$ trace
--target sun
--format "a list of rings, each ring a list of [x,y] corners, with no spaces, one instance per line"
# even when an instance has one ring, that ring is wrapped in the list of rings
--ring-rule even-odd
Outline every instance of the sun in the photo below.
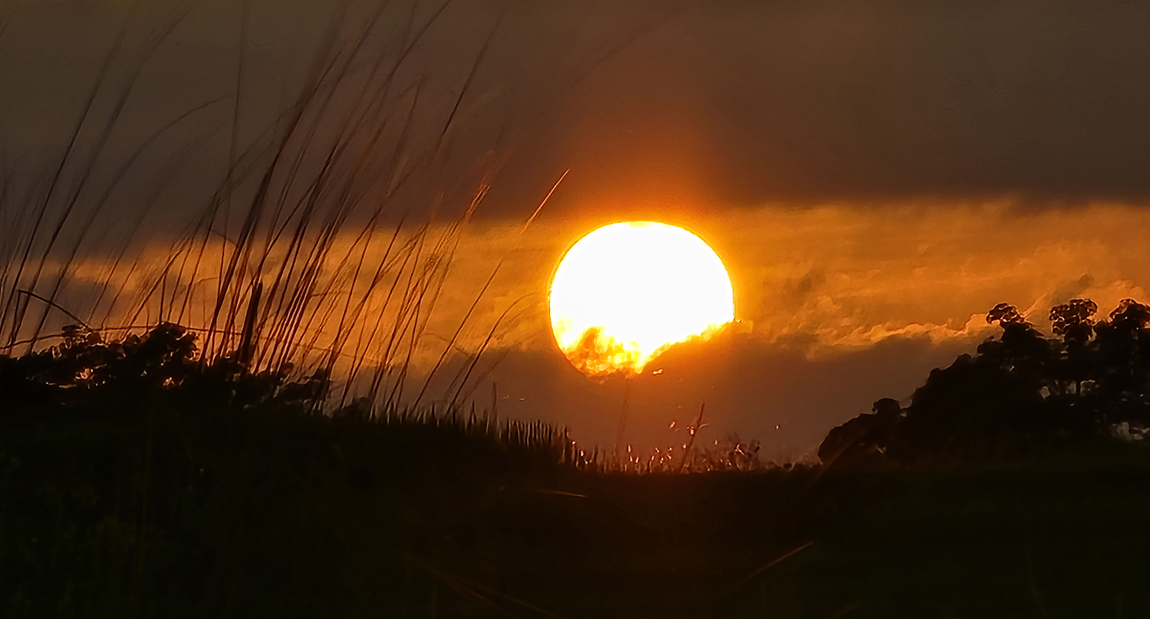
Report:
[[[552,328],[558,345],[577,368],[590,375],[622,372],[639,373],[653,356],[667,346],[724,325],[734,319],[733,289],[726,268],[713,250],[697,236],[681,228],[657,222],[622,222],[599,228],[577,241],[562,258],[550,284],[549,297]]]

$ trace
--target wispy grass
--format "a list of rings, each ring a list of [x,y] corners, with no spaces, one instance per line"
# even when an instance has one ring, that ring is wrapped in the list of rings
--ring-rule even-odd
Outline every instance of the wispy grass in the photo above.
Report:
[[[122,181],[174,132],[224,101],[216,99],[184,111],[137,145],[106,180],[96,178],[140,73],[183,16],[177,16],[151,34],[129,63],[123,80],[112,80],[132,21],[127,19],[104,59],[62,153],[41,186],[26,195],[16,195],[14,168],[0,168],[0,220],[8,224],[0,244],[0,353],[30,353],[59,336],[59,327],[72,322],[103,331],[178,322],[199,333],[202,363],[238,356],[252,373],[291,371],[300,375],[345,376],[337,404],[349,401],[352,386],[367,383],[365,397],[382,410],[396,410],[465,226],[487,192],[483,185],[463,213],[442,221],[434,213],[411,226],[396,197],[415,176],[443,162],[445,145],[495,30],[478,53],[451,109],[433,136],[415,135],[426,119],[420,117],[423,80],[400,83],[401,70],[411,72],[410,55],[449,7],[445,2],[420,22],[413,8],[396,46],[378,45],[384,3],[361,26],[333,23],[298,98],[274,127],[261,133],[253,143],[240,148],[248,6],[244,8],[232,111],[228,169],[220,185],[189,228],[161,256],[144,251],[128,260],[129,247],[140,247],[143,217],[135,217],[93,294],[82,301],[87,311],[64,301],[80,257],[92,247],[92,233]],[[217,123],[184,145],[145,200],[152,209],[183,162],[220,128]]]
[[[415,54],[453,6],[449,0],[422,12],[417,5],[380,4],[364,15],[341,14],[326,31],[296,96],[271,125],[252,131],[248,125],[250,2],[239,8],[234,88],[228,97],[211,97],[175,114],[115,160],[111,145],[131,139],[121,127],[142,73],[187,15],[175,14],[145,35],[138,49],[129,49],[129,33],[140,24],[131,10],[101,63],[58,157],[48,169],[27,171],[0,161],[0,221],[7,225],[0,241],[0,355],[31,354],[54,343],[71,324],[111,338],[143,333],[159,324],[179,324],[198,336],[199,361],[207,367],[223,360],[237,361],[249,372],[324,381],[323,403],[329,410],[367,401],[372,417],[432,401],[452,411],[463,409],[498,362],[490,356],[501,329],[518,308],[512,303],[493,324],[476,326],[477,311],[499,269],[495,269],[449,337],[435,344],[427,338],[461,239],[518,136],[562,100],[561,94],[660,22],[646,19],[604,48],[549,77],[554,86],[522,118],[519,126],[502,132],[487,154],[469,164],[467,178],[481,178],[469,191],[428,181],[457,165],[451,153],[489,52],[500,33],[501,16],[484,35],[443,101],[444,80],[421,66]],[[227,168],[218,184],[176,237],[152,237],[149,219],[171,218],[162,205],[187,162],[223,137],[227,144]],[[140,202],[113,234],[106,223],[128,196]],[[165,162],[139,184],[145,162]],[[470,349],[463,342],[473,329],[482,339]],[[36,177],[37,183],[17,187],[20,175]],[[559,182],[524,224],[529,226]],[[462,354],[464,364],[447,363]],[[444,393],[429,393],[442,382]]]

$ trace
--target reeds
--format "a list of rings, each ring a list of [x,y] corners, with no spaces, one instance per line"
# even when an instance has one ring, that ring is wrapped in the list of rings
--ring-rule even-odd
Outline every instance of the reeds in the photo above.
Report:
[[[496,418],[495,409],[476,418],[472,396],[494,366],[486,357],[513,305],[482,331],[487,335],[470,351],[461,341],[498,270],[494,271],[440,349],[428,344],[426,335],[465,228],[486,197],[498,154],[472,163],[472,177],[481,178],[471,190],[439,186],[428,196],[415,189],[446,164],[455,132],[498,24],[484,38],[446,109],[427,101],[428,77],[411,57],[450,5],[446,2],[421,19],[413,7],[397,33],[384,32],[385,2],[356,25],[332,24],[295,98],[274,123],[243,140],[248,5],[242,9],[233,98],[212,98],[181,111],[133,146],[122,160],[113,161],[109,144],[121,137],[121,117],[147,64],[184,18],[176,14],[146,35],[138,53],[125,52],[131,20],[126,21],[102,63],[58,158],[30,187],[16,184],[21,170],[0,162],[0,356],[61,353],[50,345],[79,330],[112,347],[168,324],[195,335],[198,362],[203,368],[228,367],[235,376],[268,377],[311,393],[313,411],[402,425],[423,424],[485,438],[509,447],[536,451],[557,462],[590,471],[653,472],[697,467],[664,455],[651,456],[641,468],[634,459],[579,449],[561,427]],[[227,131],[228,163],[223,177],[180,234],[159,241],[149,236],[147,217],[171,216],[158,206],[185,163],[219,133]],[[127,187],[142,204],[112,239],[101,225]],[[655,24],[646,24],[565,77],[573,84]],[[137,182],[142,161],[158,159],[163,152],[168,162],[140,188]],[[428,213],[424,218],[409,216],[414,208]],[[462,354],[464,363],[448,363],[450,357]],[[458,198],[459,209],[443,201]],[[442,382],[443,394],[429,393]],[[434,360],[416,371],[416,362]],[[437,380],[450,367],[455,374]]]
[[[435,203],[424,220],[412,223],[403,211],[412,207],[411,197],[399,198],[412,179],[443,163],[453,124],[487,46],[481,49],[447,116],[429,124],[433,109],[420,107],[424,78],[412,79],[411,52],[445,11],[446,3],[419,23],[414,10],[396,40],[380,45],[380,21],[387,4],[383,4],[360,26],[333,25],[296,99],[277,124],[239,148],[245,53],[240,49],[231,123],[230,165],[220,184],[184,233],[161,247],[149,246],[137,216],[89,286],[96,291],[79,296],[76,274],[82,257],[92,254],[94,225],[106,214],[111,197],[143,158],[151,157],[167,138],[221,105],[215,99],[184,112],[137,145],[106,183],[96,175],[142,68],[181,20],[175,17],[151,34],[120,80],[113,79],[129,26],[126,22],[107,55],[59,159],[40,185],[18,194],[13,168],[0,170],[0,354],[29,354],[62,335],[64,325],[77,324],[96,332],[136,332],[172,322],[199,334],[199,355],[204,364],[235,358],[252,374],[290,372],[300,376],[340,377],[335,406],[360,396],[382,411],[399,407],[462,232],[487,191],[482,182],[460,214],[440,219]],[[214,131],[202,126],[144,198],[151,209],[178,168]],[[246,41],[246,9],[241,44]],[[140,253],[128,260],[129,247]]]
[[[578,466],[578,445],[571,438],[566,428],[538,421],[526,421],[500,417],[491,411],[477,411],[473,406],[467,411],[430,405],[418,407],[405,407],[370,415],[366,400],[361,400],[335,411],[334,418],[338,421],[365,422],[385,429],[410,430],[432,433],[441,437],[451,435],[475,442],[494,446],[500,451],[515,454],[546,465]]]

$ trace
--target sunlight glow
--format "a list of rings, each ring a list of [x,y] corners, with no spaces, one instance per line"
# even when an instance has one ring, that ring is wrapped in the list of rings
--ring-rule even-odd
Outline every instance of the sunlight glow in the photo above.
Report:
[[[619,372],[641,372],[645,364],[666,346],[717,328],[734,319],[732,286],[726,269],[712,249],[698,237],[682,228],[655,222],[624,222],[601,227],[576,242],[562,259],[552,279],[549,295],[552,327],[559,347],[579,370],[592,375]]]

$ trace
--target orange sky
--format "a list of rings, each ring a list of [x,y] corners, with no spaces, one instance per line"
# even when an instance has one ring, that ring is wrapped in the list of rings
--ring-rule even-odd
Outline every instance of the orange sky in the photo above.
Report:
[[[843,205],[796,209],[765,206],[759,209],[729,210],[725,215],[701,221],[666,219],[695,231],[716,250],[727,266],[735,286],[737,314],[758,337],[773,341],[812,339],[819,347],[838,348],[862,345],[898,333],[928,333],[939,339],[976,335],[985,310],[1004,300],[1032,312],[1032,319],[1042,325],[1046,308],[1075,296],[1090,296],[1106,308],[1127,297],[1141,297],[1150,264],[1150,251],[1140,244],[1113,242],[1150,223],[1150,214],[1137,207],[1105,205],[1028,213],[1001,203],[982,205],[922,205],[864,209]],[[478,282],[482,274],[500,260],[515,267],[497,279],[489,300],[490,310],[525,295],[533,307],[541,308],[550,272],[568,244],[606,221],[550,221],[544,216],[523,234],[519,225],[479,225],[471,229],[461,251],[456,280]],[[539,325],[523,323],[512,337],[534,343],[541,338]],[[469,296],[465,284],[454,293],[459,303]]]
[[[726,209],[725,216],[667,221],[690,228],[708,242],[725,262],[734,284],[738,328],[718,341],[677,346],[649,366],[632,393],[629,441],[647,445],[667,439],[665,427],[707,400],[716,436],[736,431],[746,438],[770,438],[777,452],[795,457],[808,452],[830,427],[864,410],[879,397],[907,398],[933,366],[944,365],[995,332],[982,318],[996,302],[1013,302],[1043,328],[1048,307],[1075,297],[1092,297],[1105,313],[1124,298],[1145,299],[1150,271],[1150,249],[1143,244],[1118,242],[1132,230],[1150,227],[1150,211],[1135,206],[1101,205],[1074,209],[1027,211],[1002,203],[978,205],[954,204],[891,205],[875,210],[848,205],[795,208]],[[474,351],[507,309],[487,356],[488,360],[502,359],[473,393],[480,407],[489,405],[491,381],[499,384],[501,411],[523,417],[539,417],[571,426],[576,437],[595,444],[613,444],[623,397],[618,381],[587,378],[570,367],[558,350],[551,332],[546,292],[555,264],[572,242],[608,220],[592,217],[577,221],[542,214],[525,230],[522,223],[472,223],[465,230],[415,362],[416,375],[433,365],[496,266],[502,264],[448,358],[448,365],[464,363],[463,351]],[[75,268],[77,279],[99,281],[107,266],[95,259]],[[123,282],[128,298],[145,280]],[[154,246],[156,264],[170,247]],[[333,265],[343,252],[332,251]]]
[[[691,229],[710,244],[728,266],[734,286],[739,332],[667,353],[662,375],[639,378],[632,393],[628,440],[653,444],[669,439],[667,426],[707,400],[712,432],[762,438],[776,456],[808,453],[827,430],[884,397],[906,398],[928,373],[992,333],[981,317],[996,302],[1013,302],[1042,327],[1046,308],[1074,297],[1091,297],[1105,313],[1126,296],[1148,301],[1150,251],[1137,239],[1150,223],[1150,178],[1145,172],[1150,63],[1145,4],[1110,5],[1090,12],[1067,0],[977,7],[966,2],[636,2],[456,3],[443,13],[351,136],[382,136],[360,161],[338,160],[336,177],[351,169],[370,169],[348,193],[363,197],[348,221],[353,228],[386,203],[386,226],[404,212],[417,222],[435,211],[443,222],[459,215],[484,181],[491,189],[465,230],[415,364],[432,366],[495,266],[503,265],[464,330],[458,348],[472,351],[503,313],[490,358],[503,360],[484,380],[499,383],[500,412],[568,424],[583,441],[611,444],[622,405],[621,385],[587,379],[567,365],[552,341],[546,304],[547,280],[567,245],[600,225],[647,218]],[[32,220],[14,208],[36,202],[122,24],[127,34],[62,177],[69,190],[95,161],[63,240],[87,234],[61,302],[81,308],[107,272],[109,255],[126,246],[144,267],[116,285],[129,298],[171,253],[172,240],[193,225],[223,181],[234,150],[267,145],[311,67],[337,11],[319,0],[255,0],[245,23],[239,2],[197,2],[155,51],[141,54],[150,36],[186,8],[179,0],[142,3],[138,13],[113,0],[62,9],[55,1],[27,0],[12,5],[0,42],[0,178],[5,184],[0,219],[10,232]],[[323,164],[323,147],[367,86],[436,4],[391,2],[326,106],[299,178]],[[214,224],[208,262],[218,257],[220,237],[234,238],[259,175],[242,182],[232,212]],[[373,8],[367,0],[352,4],[335,36],[344,53]],[[564,171],[571,170],[531,226],[523,224]],[[385,185],[413,168],[410,184],[385,201]],[[119,113],[107,143],[100,142],[99,121]],[[118,177],[118,168],[146,140],[150,146]],[[68,191],[62,191],[48,211],[63,211]],[[336,181],[318,211],[342,193]],[[294,200],[307,191],[275,185]],[[346,230],[334,243],[342,251],[352,240]],[[203,321],[204,304],[187,319]],[[236,91],[239,58],[245,78]]]
[[[650,402],[634,401],[635,433],[630,439],[643,443],[659,439],[661,426],[710,397],[726,402],[708,404],[716,418],[714,431],[761,435],[781,421],[793,430],[790,437],[773,437],[784,451],[798,453],[812,446],[827,428],[865,410],[879,397],[907,398],[935,365],[946,364],[995,331],[984,322],[985,311],[1000,301],[1014,303],[1043,328],[1048,307],[1075,297],[1092,297],[1106,313],[1126,297],[1144,299],[1150,273],[1150,250],[1141,244],[1114,241],[1150,224],[1150,212],[1133,206],[1101,205],[1076,209],[1027,212],[1003,204],[894,206],[875,211],[845,205],[800,209],[777,207],[730,211],[728,216],[704,221],[671,221],[691,228],[711,244],[728,266],[735,287],[737,315],[742,322],[736,341],[674,353],[680,372],[699,354],[706,377],[692,377],[682,389],[652,386]],[[567,367],[550,335],[545,290],[555,262],[572,241],[604,221],[550,221],[543,216],[524,234],[520,225],[480,225],[470,230],[459,254],[434,331],[445,334],[500,259],[505,266],[480,306],[480,316],[468,335],[473,343],[507,306],[520,299],[521,313],[500,332],[498,346],[514,352],[491,376],[509,400],[504,406],[522,415],[540,415],[566,423],[596,442],[612,442],[621,396],[616,385],[585,378]],[[543,364],[524,376],[517,355]],[[782,381],[773,375],[785,358],[792,361]],[[659,363],[651,364],[643,385],[659,382],[649,375]],[[770,404],[775,400],[788,403],[784,413]],[[713,386],[722,385],[725,393],[707,396]]]

